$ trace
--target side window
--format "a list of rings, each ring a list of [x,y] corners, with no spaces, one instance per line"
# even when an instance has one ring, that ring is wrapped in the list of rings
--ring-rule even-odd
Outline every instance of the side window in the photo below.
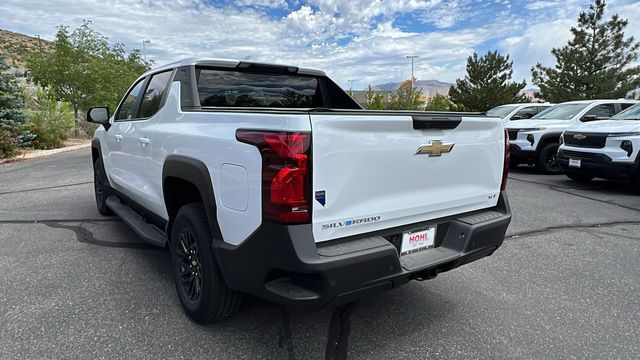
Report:
[[[140,95],[145,78],[138,82],[124,98],[119,109],[117,111],[114,118],[116,120],[129,120],[136,117],[135,113],[137,101]]]
[[[529,119],[534,116],[538,112],[536,106],[530,106],[521,109],[512,116],[512,119]]]
[[[168,71],[159,73],[152,76],[142,98],[139,115],[140,118],[147,118],[152,116],[160,110],[164,96],[168,89],[168,84],[172,74],[172,71]]]
[[[603,104],[594,107],[585,114],[585,116],[592,115],[594,115],[598,117],[598,119],[607,119],[614,115],[616,113],[614,104]]]
[[[624,110],[634,105],[634,103],[621,103],[620,106],[621,104],[621,109]]]

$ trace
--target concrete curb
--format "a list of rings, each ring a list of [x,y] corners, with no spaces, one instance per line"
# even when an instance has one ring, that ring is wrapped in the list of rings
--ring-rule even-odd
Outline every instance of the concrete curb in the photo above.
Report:
[[[12,158],[4,159],[0,159],[0,164],[16,162],[31,159],[39,158],[65,152],[87,148],[91,146],[91,141],[84,143],[55,149],[45,150],[35,150],[16,156]]]

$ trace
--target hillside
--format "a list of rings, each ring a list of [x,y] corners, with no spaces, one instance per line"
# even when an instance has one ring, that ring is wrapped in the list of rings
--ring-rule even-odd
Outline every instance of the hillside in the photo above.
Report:
[[[10,66],[18,68],[25,68],[27,59],[30,54],[40,51],[47,52],[52,49],[52,44],[51,42],[34,37],[12,32],[7,30],[0,29],[0,54],[5,58],[5,62]]]
[[[449,89],[452,84],[443,82],[436,80],[417,80],[414,85],[417,89],[421,89],[423,94],[427,96],[431,96],[437,94],[441,94],[445,95],[448,94]],[[373,89],[379,91],[395,91],[401,83],[398,82],[391,82],[389,83],[381,84],[373,86]]]

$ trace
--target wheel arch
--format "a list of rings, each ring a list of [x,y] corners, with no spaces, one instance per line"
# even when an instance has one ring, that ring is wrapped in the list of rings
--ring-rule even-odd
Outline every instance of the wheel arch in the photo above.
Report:
[[[210,174],[206,165],[201,161],[188,157],[177,155],[170,155],[165,160],[162,172],[162,188],[164,201],[168,216],[166,233],[169,240],[171,236],[171,227],[179,209],[186,204],[199,201],[203,203],[210,228],[215,239],[222,239],[221,232],[217,221],[215,196]]]
[[[100,140],[98,138],[94,138],[91,143],[92,159],[92,163],[96,163],[95,162],[98,158],[102,156]]]
[[[540,152],[544,147],[545,146],[550,143],[559,143],[562,132],[553,132],[555,133],[550,133],[544,134],[538,142],[536,149],[536,157],[538,156]]]

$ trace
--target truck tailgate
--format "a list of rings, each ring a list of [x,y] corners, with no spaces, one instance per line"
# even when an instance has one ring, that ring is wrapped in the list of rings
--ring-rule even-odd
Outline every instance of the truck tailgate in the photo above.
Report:
[[[312,221],[315,241],[320,242],[496,206],[499,195],[504,161],[504,130],[499,119],[476,116],[381,112],[360,111],[339,113],[311,113],[313,194]]]

